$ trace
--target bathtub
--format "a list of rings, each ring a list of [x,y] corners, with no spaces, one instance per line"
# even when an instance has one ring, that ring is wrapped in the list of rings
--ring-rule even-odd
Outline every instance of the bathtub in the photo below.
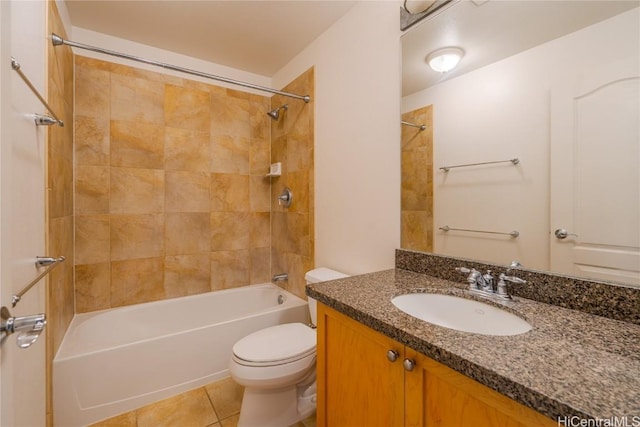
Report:
[[[272,284],[261,284],[191,296],[77,315],[73,318],[53,362],[54,425],[67,427],[87,425],[198,387],[228,376],[228,364],[234,343],[248,334],[262,328],[283,323],[308,321],[308,309],[305,301]]]

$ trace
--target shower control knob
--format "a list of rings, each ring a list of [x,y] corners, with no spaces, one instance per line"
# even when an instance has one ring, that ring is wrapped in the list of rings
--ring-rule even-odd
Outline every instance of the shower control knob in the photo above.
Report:
[[[398,359],[399,355],[399,354],[397,351],[393,350],[388,350],[387,354],[387,358],[390,362],[394,362]]]
[[[412,371],[415,367],[415,361],[411,359],[405,359],[404,358],[403,365],[406,371]]]

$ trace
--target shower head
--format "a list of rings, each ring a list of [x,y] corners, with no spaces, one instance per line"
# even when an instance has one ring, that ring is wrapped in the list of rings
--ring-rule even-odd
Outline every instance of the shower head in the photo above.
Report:
[[[286,110],[288,109],[288,104],[285,104],[271,111],[267,112],[267,115],[271,117],[274,120],[278,120],[279,118],[280,111],[281,109]]]

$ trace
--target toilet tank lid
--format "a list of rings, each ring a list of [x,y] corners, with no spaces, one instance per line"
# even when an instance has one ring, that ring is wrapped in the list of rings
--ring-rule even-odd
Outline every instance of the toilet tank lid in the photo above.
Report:
[[[349,275],[324,267],[320,267],[310,271],[305,274],[305,280],[309,283],[315,283],[349,277]]]

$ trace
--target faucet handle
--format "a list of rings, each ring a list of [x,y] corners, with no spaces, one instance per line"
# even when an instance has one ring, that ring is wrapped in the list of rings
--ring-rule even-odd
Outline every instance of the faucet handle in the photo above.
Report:
[[[471,273],[472,270],[466,267],[456,267],[455,270],[463,274]]]
[[[501,274],[500,276],[500,280],[505,280],[514,283],[523,284],[527,283],[527,281],[523,279],[519,278],[515,276],[508,276],[504,274]]]

